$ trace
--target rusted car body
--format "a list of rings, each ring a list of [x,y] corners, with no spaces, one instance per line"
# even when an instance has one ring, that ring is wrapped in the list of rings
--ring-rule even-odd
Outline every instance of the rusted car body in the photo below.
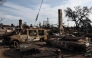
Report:
[[[47,39],[47,30],[43,29],[31,28],[33,29],[19,29],[14,31],[11,35],[6,37],[4,35],[5,40],[4,38],[4,42],[7,42],[12,43],[16,45],[20,43],[28,43],[34,41],[43,41]]]
[[[90,38],[86,37],[77,37],[69,35],[63,35],[59,36],[56,36],[56,38],[50,38],[46,41],[47,43],[48,44],[49,44],[56,47],[68,49],[72,51],[73,50],[78,49],[82,49],[87,50],[90,45]]]

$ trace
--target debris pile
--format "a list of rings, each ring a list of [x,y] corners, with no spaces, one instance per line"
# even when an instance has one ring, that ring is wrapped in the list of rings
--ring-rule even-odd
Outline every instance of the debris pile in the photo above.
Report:
[[[20,51],[22,56],[24,56],[35,55],[41,52],[37,49],[35,48],[33,48],[28,50],[23,51],[23,50]]]

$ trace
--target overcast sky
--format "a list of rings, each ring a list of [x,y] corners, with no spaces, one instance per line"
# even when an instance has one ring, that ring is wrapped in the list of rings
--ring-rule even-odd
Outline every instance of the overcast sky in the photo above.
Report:
[[[18,24],[18,20],[21,19],[24,21],[22,22],[27,22],[27,24],[35,24],[35,19],[37,14],[42,0],[6,0],[6,2],[2,5],[0,5],[0,19],[2,17],[6,18],[0,23],[7,24],[11,24],[12,23],[16,25]],[[71,7],[72,8],[76,6],[86,6],[91,7],[92,5],[92,0],[43,0],[42,8],[41,9],[37,23],[39,23],[39,21],[42,22],[46,20],[48,19],[46,18],[49,18],[49,22],[52,24],[57,24],[58,22],[58,9],[62,9],[63,10],[67,8],[67,7]],[[67,21],[65,17],[64,11],[63,13],[63,24],[64,22],[66,26],[67,25],[73,26],[74,25],[73,22],[69,22],[71,23],[67,22]],[[90,19],[92,19],[92,15],[91,14]]]

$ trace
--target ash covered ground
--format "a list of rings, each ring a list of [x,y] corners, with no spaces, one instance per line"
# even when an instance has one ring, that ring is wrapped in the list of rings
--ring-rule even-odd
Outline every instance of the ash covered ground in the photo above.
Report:
[[[77,52],[71,52],[67,50],[63,49],[56,48],[51,46],[46,45],[46,43],[44,42],[32,42],[34,43],[24,44],[20,44],[20,47],[18,48],[11,48],[8,46],[1,43],[0,44],[0,58],[92,58],[90,55],[90,57],[86,57],[82,55],[84,54]],[[34,50],[36,51],[32,51],[32,49]],[[60,52],[61,50],[61,54]]]

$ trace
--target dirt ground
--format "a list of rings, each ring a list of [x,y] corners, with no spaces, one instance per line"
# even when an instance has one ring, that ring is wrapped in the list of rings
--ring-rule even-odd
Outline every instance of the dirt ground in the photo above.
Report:
[[[69,52],[70,51],[64,50],[64,49],[61,49],[61,53],[58,52],[58,50],[60,50],[60,49],[51,46],[47,46],[45,42],[34,42],[34,43],[29,43],[29,44],[21,44],[19,48],[9,48],[10,47],[2,44],[0,44],[0,58],[92,58],[92,57],[84,57],[83,54],[80,53],[75,53],[75,52]],[[38,49],[40,51],[39,53],[33,54],[32,55],[27,55],[25,52],[22,51],[25,51],[34,48]],[[22,52],[23,52],[23,53]]]

